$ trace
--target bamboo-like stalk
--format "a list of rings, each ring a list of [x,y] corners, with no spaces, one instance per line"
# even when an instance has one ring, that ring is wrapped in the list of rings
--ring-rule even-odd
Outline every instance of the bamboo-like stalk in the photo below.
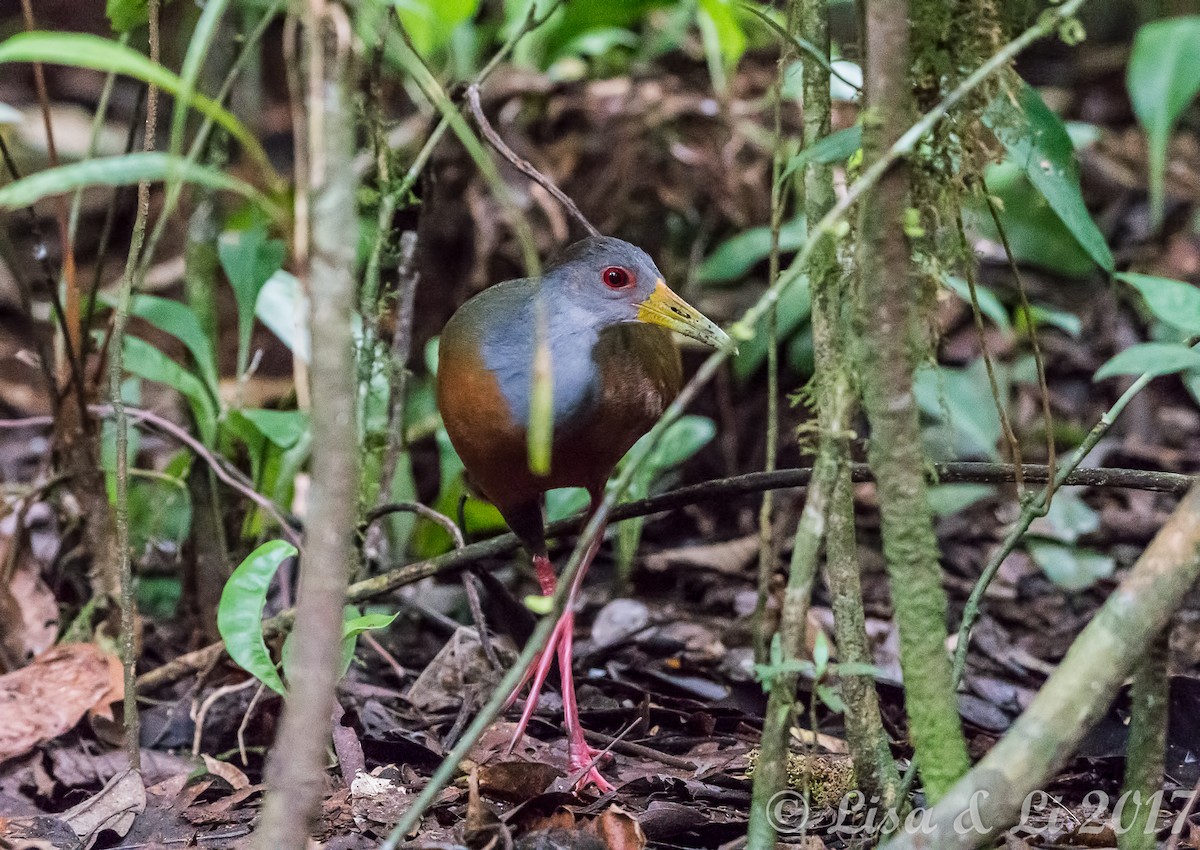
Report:
[[[836,257],[836,247],[827,240],[810,264],[814,356],[816,366],[815,393],[820,431],[818,452],[834,454],[837,472],[830,497],[826,535],[826,578],[834,615],[834,630],[840,664],[863,669],[874,661],[866,630],[859,567],[848,433],[858,404],[848,341],[853,335],[851,278],[844,274]],[[845,720],[847,737],[859,788],[868,799],[878,798],[886,806],[893,805],[898,794],[899,777],[882,722],[874,679],[868,675],[840,675],[841,694],[846,705]],[[824,55],[803,54],[805,141],[810,145],[830,133],[832,107],[827,56],[830,45],[828,6],[823,0],[801,0],[801,34]],[[836,202],[832,166],[812,160],[805,167],[805,210],[807,221],[819,221]]]
[[[860,208],[857,255],[860,295],[859,320],[865,408],[871,425],[870,463],[877,477],[884,551],[898,629],[909,729],[927,796],[936,802],[970,765],[960,724],[950,662],[945,652],[947,599],[942,584],[938,550],[927,494],[918,410],[913,392],[916,288],[913,282],[910,249],[903,227],[908,201],[909,182],[906,168],[899,164],[884,175]],[[876,161],[909,123],[910,107],[908,3],[904,0],[868,0],[866,7],[866,105],[863,136],[864,162]]]
[[[1126,799],[1147,801],[1163,789],[1169,708],[1169,624],[1153,641],[1134,674],[1130,695],[1131,711],[1123,793]],[[1126,807],[1118,836],[1119,850],[1153,850],[1157,845],[1153,806],[1139,804],[1130,817]]]

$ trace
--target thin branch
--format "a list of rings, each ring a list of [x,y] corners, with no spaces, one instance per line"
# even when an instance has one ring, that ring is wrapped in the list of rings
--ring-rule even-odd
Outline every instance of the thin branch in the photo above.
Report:
[[[119,290],[112,328],[112,349],[109,354],[109,389],[116,430],[116,492],[115,521],[121,613],[121,652],[124,671],[124,701],[125,741],[132,770],[140,769],[139,722],[136,698],[136,598],[134,594],[130,545],[129,494],[128,419],[122,396],[124,373],[124,339],[131,306],[135,270],[143,244],[149,211],[150,185],[142,180],[137,188],[138,206],[126,266]],[[147,95],[143,151],[152,152],[156,146],[158,91],[154,85],[149,85]],[[159,61],[159,0],[148,0],[150,62]]]
[[[592,236],[600,236],[599,232],[582,213],[572,199],[568,196],[550,179],[525,159],[516,154],[504,141],[489,122],[481,106],[478,84],[472,84],[467,88],[466,95],[474,119],[484,137],[499,153],[517,169],[549,192],[576,220]]]
[[[1049,391],[1044,360],[1023,277],[1010,244],[1006,228],[999,215],[995,200],[988,189],[982,172],[979,177],[983,195],[994,225],[999,235],[1010,271],[1017,286],[1020,307],[1025,317],[1038,379],[1039,396],[1043,417],[1043,426],[1046,436],[1047,463],[1052,471],[1057,466],[1056,449]],[[1053,497],[1054,481],[1055,476],[1052,472],[1050,485],[1045,497],[1047,506]],[[1014,457],[1014,461],[1019,462],[1019,458]]]
[[[807,486],[812,476],[811,468],[784,469],[770,474],[759,472],[689,486],[617,507],[612,511],[612,522],[655,514],[694,504],[756,494],[767,488],[783,489]],[[395,589],[434,576],[469,567],[487,559],[502,556],[521,546],[514,534],[504,534],[434,558],[411,563],[354,584],[347,590],[347,601],[355,604],[375,599]],[[1195,476],[1136,470],[1095,468],[1076,471],[1065,483],[1070,485],[1140,489],[1181,496],[1196,480]],[[176,658],[138,678],[139,691],[145,693],[172,682],[212,663],[223,651],[223,644],[216,643]],[[1016,478],[1012,464],[966,463],[935,464],[931,475],[942,483],[1012,483]],[[558,538],[579,531],[585,516],[581,515],[551,523],[546,530],[548,538]],[[270,637],[288,627],[294,612],[286,611],[264,623],[264,633]],[[1045,481],[1048,469],[1040,465],[1025,465],[1026,481]],[[854,464],[850,471],[855,482],[873,481],[867,464]]]

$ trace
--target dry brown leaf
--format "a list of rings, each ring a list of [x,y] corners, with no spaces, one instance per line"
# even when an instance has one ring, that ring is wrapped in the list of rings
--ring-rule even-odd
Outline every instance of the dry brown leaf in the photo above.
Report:
[[[58,607],[54,595],[42,580],[38,562],[30,553],[27,547],[22,547],[15,559],[13,574],[5,581],[0,580],[0,669],[16,669],[52,646],[58,635]],[[5,533],[0,533],[0,576],[4,575],[4,567],[12,553],[13,538],[7,531],[11,523],[5,522]]]
[[[88,711],[99,707],[111,698],[112,663],[120,670],[119,662],[92,644],[68,644],[53,648],[26,667],[0,676],[0,763],[27,752],[40,743],[51,740],[73,728]]]
[[[112,831],[122,838],[128,833],[137,815],[145,810],[146,795],[140,772],[128,770],[111,779],[99,792],[61,815],[61,819],[67,823],[81,840],[83,847],[90,848],[104,830]]]
[[[209,773],[222,779],[235,791],[248,787],[251,783],[244,773],[234,765],[220,760],[203,753],[202,758]]]
[[[643,850],[648,842],[638,820],[616,805],[612,805],[598,817],[589,822],[587,826],[605,845],[610,850]]]
[[[656,571],[664,571],[673,566],[682,566],[712,570],[722,573],[731,574],[743,572],[758,555],[759,541],[757,535],[750,535],[717,543],[686,546],[662,551],[648,556],[645,560],[646,568]]]
[[[495,763],[482,765],[478,770],[479,789],[484,793],[513,802],[522,802],[544,792],[556,778],[564,775],[562,771],[552,765],[544,763],[511,760]]]

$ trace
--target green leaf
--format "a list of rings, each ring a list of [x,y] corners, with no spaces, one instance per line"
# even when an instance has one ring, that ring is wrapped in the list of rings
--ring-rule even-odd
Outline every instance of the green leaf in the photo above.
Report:
[[[300,411],[283,411],[264,409],[245,408],[238,411],[240,415],[251,422],[260,433],[278,447],[284,449],[292,448],[305,436],[310,426],[308,415]]]
[[[129,47],[95,35],[59,32],[29,32],[12,36],[0,44],[0,64],[7,62],[37,62],[85,68],[129,76],[154,85],[173,95],[178,95],[184,87],[182,80],[171,71]],[[274,182],[279,181],[263,148],[252,132],[216,102],[205,96],[197,94],[177,105],[181,109],[193,107],[229,132]]]
[[[696,415],[684,415],[671,424],[658,442],[650,456],[643,464],[641,469],[650,471],[652,477],[656,477],[663,472],[678,466],[687,460],[712,440],[716,432],[716,425],[710,418]],[[629,454],[633,455],[637,450],[636,444]]]
[[[1148,374],[1155,377],[1183,371],[1200,369],[1200,352],[1183,344],[1153,342],[1136,345],[1117,354],[1098,369],[1094,377],[1095,382],[1118,375],[1137,375]]]
[[[298,551],[288,542],[275,540],[265,543],[252,552],[234,571],[226,583],[218,607],[218,629],[232,660],[280,695],[286,694],[262,635],[262,616],[269,587],[276,572],[284,560],[295,555]]]
[[[1005,146],[1012,161],[1023,168],[1030,181],[1044,197],[1053,211],[1097,265],[1110,273],[1114,268],[1114,259],[1103,237],[1087,209],[1081,193],[1078,164],[1070,137],[1061,119],[1048,108],[1034,89],[1022,83],[1016,94],[1018,100],[1014,105],[1009,91],[1001,91],[985,111],[983,120]]]
[[[396,619],[398,613],[387,615],[378,613],[359,615],[353,607],[347,606],[345,613],[347,619],[344,620],[341,650],[341,675],[345,674],[353,658],[358,636],[366,631],[386,628]]]
[[[974,455],[999,460],[998,442],[1001,436],[1001,428],[983,361],[980,357],[965,369],[923,367],[917,370],[914,382],[914,392],[921,410],[928,416],[941,422],[944,429],[950,431],[951,438],[947,440],[945,430],[937,429],[931,442],[931,453],[941,456]],[[997,376],[1002,394],[1007,390],[1007,377],[1001,370]]]
[[[845,714],[846,707],[840,695],[836,689],[826,684],[818,683],[814,688],[816,694],[819,700],[831,711],[838,714]]]
[[[280,209],[264,195],[247,183],[224,173],[165,153],[153,152],[136,152],[118,156],[97,158],[60,166],[35,173],[0,188],[0,209],[18,209],[30,206],[43,198],[94,186],[116,186],[133,185],[143,181],[156,182],[170,179],[194,183],[214,190],[234,192],[259,205],[273,215],[282,215]]]
[[[125,33],[148,22],[148,0],[107,0],[106,7],[106,14],[114,31],[120,33]]]
[[[255,313],[259,320],[287,346],[294,356],[306,363],[310,362],[311,343],[305,318],[308,313],[308,300],[297,278],[285,270],[281,269],[274,273],[261,289],[255,305]]]
[[[394,0],[397,13],[415,47],[424,57],[441,50],[449,44],[455,29],[461,24],[471,19],[476,13],[480,4],[479,0]]]
[[[740,279],[756,265],[770,256],[771,230],[767,225],[748,229],[722,242],[703,263],[698,271],[697,280],[702,283],[721,283]],[[805,243],[806,225],[802,216],[783,223],[780,233],[780,252],[790,252],[798,250]]]
[[[822,675],[828,665],[831,658],[831,648],[828,639],[823,631],[818,631],[814,643],[812,657],[812,661],[816,672],[818,676]]]
[[[1095,262],[1063,222],[1044,196],[1031,182],[1023,169],[1010,160],[986,167],[987,190],[1002,203],[997,215],[1006,233],[1015,259],[1019,262],[1027,262],[1072,278],[1086,278],[1095,271]],[[985,204],[970,204],[970,217],[973,228],[998,242],[1000,237]]]
[[[182,105],[190,103],[196,92],[196,84],[223,15],[228,7],[230,0],[208,0],[202,5],[203,10],[188,39],[188,48],[180,72],[181,86],[176,96]],[[179,154],[182,149],[187,119],[187,109],[173,110],[168,150],[173,154]]]
[[[1052,582],[1069,592],[1083,590],[1093,585],[1097,580],[1110,577],[1115,567],[1114,559],[1099,552],[1054,542],[1031,540],[1026,543],[1029,554]]]
[[[980,284],[976,284],[976,293],[980,312],[994,324],[1007,333],[1011,333],[1013,328],[1007,311],[994,293],[989,289]],[[943,274],[940,282],[968,304],[972,304],[969,285],[965,279],[954,275]]]
[[[1182,281],[1134,273],[1118,273],[1114,277],[1135,287],[1141,295],[1147,306],[1156,318],[1190,335],[1200,334],[1200,289]]]
[[[1152,218],[1156,228],[1161,225],[1165,206],[1165,172],[1167,152],[1171,132],[1184,111],[1200,91],[1200,63],[1197,59],[1197,46],[1200,42],[1200,16],[1188,16],[1156,21],[1142,26],[1135,35],[1127,73],[1127,86],[1134,112],[1148,135],[1150,192]]]
[[[1030,535],[1048,538],[1061,543],[1074,544],[1081,537],[1094,532],[1100,528],[1101,520],[1100,515],[1083,500],[1075,488],[1061,488],[1056,491],[1046,515],[1035,520],[1030,529]]]
[[[702,22],[706,20],[715,34],[722,58],[727,68],[734,68],[747,48],[747,37],[735,13],[731,0],[699,0],[699,12]]]
[[[975,483],[957,483],[955,484],[940,484],[931,486],[928,491],[927,498],[931,511],[938,516],[948,516],[962,511],[979,501],[995,494],[995,486]]]
[[[862,127],[860,123],[849,127],[835,132],[818,140],[815,144],[803,149],[789,160],[781,174],[781,179],[785,179],[797,170],[807,165],[810,161],[822,164],[831,164],[845,161],[862,147]]]
[[[130,314],[143,319],[161,330],[179,339],[187,348],[195,361],[198,371],[206,383],[214,401],[219,395],[219,384],[216,362],[212,344],[191,307],[181,302],[143,293],[132,298]]]
[[[124,350],[124,364],[126,371],[143,379],[166,384],[181,393],[189,402],[202,443],[212,446],[216,435],[217,411],[213,399],[204,385],[196,376],[174,361],[159,349],[138,337],[126,336]]]
[[[1037,327],[1043,325],[1048,325],[1056,328],[1073,337],[1078,337],[1082,330],[1082,320],[1074,313],[1039,304],[1034,304],[1029,307],[1028,316],[1019,307],[1017,315],[1017,326],[1024,332],[1028,332],[1029,326]]]
[[[248,366],[249,352],[256,306],[263,288],[271,277],[281,269],[286,252],[286,245],[281,241],[268,238],[266,227],[261,224],[242,231],[223,234],[218,243],[218,253],[221,265],[233,288],[237,304],[238,326],[238,346],[237,367],[239,376],[244,374]]]

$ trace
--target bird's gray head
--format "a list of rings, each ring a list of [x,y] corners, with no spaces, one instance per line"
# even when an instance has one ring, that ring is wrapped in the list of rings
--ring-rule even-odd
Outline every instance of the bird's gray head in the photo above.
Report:
[[[728,336],[713,323],[668,288],[661,273],[651,258],[640,248],[617,238],[598,236],[581,240],[567,247],[554,258],[543,273],[542,282],[552,310],[569,304],[571,311],[585,311],[598,326],[639,321],[663,326],[717,348],[729,342]]]

